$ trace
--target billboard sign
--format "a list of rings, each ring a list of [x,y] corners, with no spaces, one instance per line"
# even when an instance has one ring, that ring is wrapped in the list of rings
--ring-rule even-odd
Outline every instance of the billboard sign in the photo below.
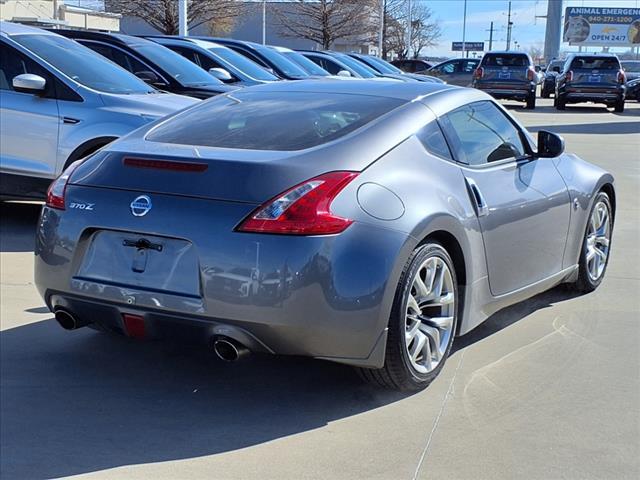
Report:
[[[571,45],[584,46],[640,46],[640,8],[584,7],[567,7],[565,11],[563,41]]]
[[[484,51],[484,42],[464,42],[464,47],[465,45],[464,51]],[[463,42],[452,42],[452,51],[463,51]]]

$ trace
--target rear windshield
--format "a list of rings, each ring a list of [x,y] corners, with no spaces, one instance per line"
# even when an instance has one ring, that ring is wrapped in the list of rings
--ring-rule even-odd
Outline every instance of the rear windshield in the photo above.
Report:
[[[483,61],[483,66],[493,67],[491,66],[501,67],[505,66],[510,67],[527,67],[530,65],[528,57],[525,55],[503,54],[489,54],[491,55],[486,55]]]
[[[297,92],[252,92],[248,90],[214,98],[168,121],[146,136],[149,141],[175,144],[240,149],[289,151],[306,149],[335,140],[361,127],[404,103],[397,99],[359,95]]]
[[[585,69],[612,70],[620,70],[620,65],[618,59],[614,57],[591,57],[581,56],[573,59],[569,68],[573,70]]]

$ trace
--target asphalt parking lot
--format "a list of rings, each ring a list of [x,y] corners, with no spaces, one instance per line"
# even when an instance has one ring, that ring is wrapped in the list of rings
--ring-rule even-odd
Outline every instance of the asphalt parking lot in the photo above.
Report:
[[[515,106],[510,110],[531,130],[548,129],[564,136],[568,150],[611,171],[616,177],[618,199],[611,260],[603,285],[593,294],[573,298],[562,286],[500,312],[454,344],[455,351],[437,380],[425,391],[411,395],[376,390],[362,383],[349,368],[313,360],[256,356],[238,364],[224,364],[211,353],[172,343],[148,343],[102,334],[89,329],[66,332],[55,323],[33,286],[33,237],[39,205],[3,203],[0,231],[1,307],[0,360],[0,477],[8,479],[35,479],[71,476],[96,478],[321,479],[520,479],[609,479],[640,478],[640,205],[640,103],[629,104],[622,115],[600,107],[576,106],[559,113],[541,98],[534,112]]]

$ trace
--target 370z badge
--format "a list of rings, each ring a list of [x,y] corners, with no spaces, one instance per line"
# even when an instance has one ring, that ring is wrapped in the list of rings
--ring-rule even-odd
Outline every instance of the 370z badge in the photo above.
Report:
[[[93,211],[94,209],[95,204],[91,203],[75,203],[75,202],[70,204],[69,208],[72,209],[77,209],[89,211]]]

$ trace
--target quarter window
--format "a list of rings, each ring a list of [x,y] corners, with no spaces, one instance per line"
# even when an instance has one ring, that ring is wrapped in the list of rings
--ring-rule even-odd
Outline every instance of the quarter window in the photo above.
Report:
[[[481,165],[508,159],[515,159],[524,156],[526,151],[519,131],[513,123],[490,101],[475,102],[452,111],[443,117],[443,123],[457,158],[461,162],[470,165]]]
[[[423,145],[429,152],[446,159],[452,159],[452,157],[444,136],[439,126],[436,121],[432,121],[419,130],[416,135]]]

